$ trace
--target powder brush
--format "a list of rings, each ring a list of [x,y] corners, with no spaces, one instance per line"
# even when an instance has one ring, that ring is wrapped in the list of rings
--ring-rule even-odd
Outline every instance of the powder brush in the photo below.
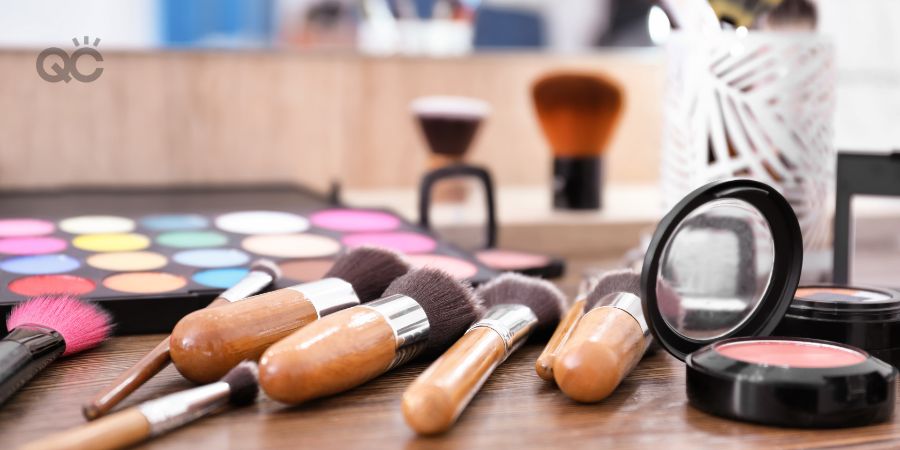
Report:
[[[114,407],[147,381],[171,363],[169,335],[160,342],[160,343],[133,366],[118,376],[112,383],[97,394],[86,404],[82,408],[82,413],[86,419],[93,420],[107,413]],[[261,259],[252,263],[248,273],[232,287],[226,290],[210,303],[207,308],[217,307],[242,300],[261,291],[279,279],[281,275],[281,271],[275,263],[266,259]]]
[[[109,337],[112,326],[109,314],[96,305],[84,302],[72,296],[64,295],[48,295],[36,297],[14,307],[10,313],[6,323],[9,334],[0,341],[0,405],[4,402],[33,377],[60,356],[67,356],[96,347]]]
[[[201,418],[218,412],[228,406],[235,407],[245,406],[254,403],[258,394],[257,368],[255,363],[247,361],[239,364],[225,375],[220,381],[158,398],[107,416],[84,425],[43,438],[25,445],[19,450],[110,450],[128,447],[147,439],[160,435]]]
[[[461,336],[478,315],[481,307],[470,286],[439,270],[424,268],[412,271],[391,283],[380,300],[338,312],[308,325],[270,347],[260,359],[260,386],[269,397],[282,403],[297,404],[313,399],[342,392],[362,384],[420,355],[442,352]]]
[[[544,76],[535,82],[532,89],[534,105],[543,131],[550,144],[554,159],[553,201],[556,208],[567,209],[601,209],[602,160],[601,155],[606,149],[620,117],[623,106],[623,89],[611,79],[591,73],[573,72],[559,72]]]
[[[559,320],[565,301],[563,294],[550,282],[517,274],[504,274],[479,289],[476,293],[482,300],[487,309],[483,316],[449,349],[418,377],[404,393],[402,399],[402,410],[406,423],[419,434],[433,434],[446,431],[452,426],[477,392],[497,367],[523,344],[534,329],[551,326]]]
[[[174,365],[184,377],[197,383],[207,383],[219,378],[242,360],[256,360],[269,346],[309,323],[340,310],[379,298],[386,287],[394,280],[409,271],[409,265],[401,255],[388,250],[361,246],[339,257],[323,279],[265,293],[234,303],[193,312],[177,323],[170,338],[171,355]]]
[[[640,273],[632,270],[623,270],[609,273],[600,279],[585,301],[585,313],[576,324],[569,338],[563,345],[554,363],[553,372],[557,384],[568,397],[580,402],[597,402],[611,394],[621,381],[638,363],[646,351],[651,341],[648,327],[643,315],[640,296]]]

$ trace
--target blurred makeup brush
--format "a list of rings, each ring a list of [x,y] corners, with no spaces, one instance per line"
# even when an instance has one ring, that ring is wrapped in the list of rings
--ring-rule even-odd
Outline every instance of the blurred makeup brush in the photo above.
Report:
[[[783,0],[776,6],[759,17],[757,25],[759,29],[771,31],[787,31],[792,32],[815,31],[818,17],[816,5],[807,0]]]
[[[244,361],[228,372],[220,381],[158,398],[96,420],[87,424],[43,438],[25,445],[21,450],[112,450],[128,447],[149,438],[155,437],[206,416],[218,413],[227,406],[240,407],[254,403],[258,394],[257,366],[254,362]]]
[[[517,274],[504,274],[478,289],[476,293],[483,301],[487,309],[483,316],[445,353],[420,375],[404,393],[402,399],[402,410],[406,423],[419,434],[433,434],[447,431],[455,422],[471,400],[491,374],[506,358],[520,347],[534,330],[551,326],[559,320],[565,301],[563,294],[550,282]]]
[[[98,306],[67,295],[47,295],[33,298],[14,307],[7,319],[6,326],[10,333],[0,341],[0,404],[2,404],[20,388],[59,356],[71,355],[97,346],[109,337],[112,327],[110,315]]]
[[[367,304],[350,308],[312,323],[273,345],[260,358],[260,386],[270,398],[283,403],[294,404],[345,391],[362,384],[422,354],[435,354],[443,351],[462,335],[479,314],[481,307],[470,286],[454,279],[451,275],[439,270],[425,268],[412,271],[394,281],[386,290],[383,298]]]
[[[553,202],[556,209],[600,209],[602,204],[602,156],[617,125],[623,106],[623,92],[621,87],[611,79],[594,74],[574,72],[558,72],[541,77],[533,86],[532,92],[537,115],[554,156]]]
[[[535,363],[535,370],[539,377],[547,381],[554,381],[553,365],[563,345],[569,337],[575,325],[584,313],[584,307],[586,298],[583,297],[576,300],[561,319],[542,352]]]
[[[194,312],[184,317],[174,328],[170,341],[172,360],[178,370],[185,378],[198,383],[205,383],[219,378],[242,360],[256,360],[269,346],[309,323],[340,310],[379,298],[386,287],[395,279],[409,271],[409,266],[403,257],[389,250],[361,246],[339,257],[323,279],[257,295],[238,302]]]
[[[569,397],[580,402],[597,402],[607,397],[639,362],[652,340],[643,314],[640,296],[640,273],[632,270],[623,270],[610,273],[601,278],[585,302],[585,313],[578,322],[555,360],[553,372],[558,386]]]
[[[147,381],[171,363],[169,335],[152,350],[133,366],[118,376],[112,383],[97,394],[86,404],[82,408],[83,416],[90,421],[107,413],[114,407]],[[242,300],[261,291],[281,277],[281,271],[273,261],[261,259],[252,263],[248,274],[233,286],[222,293],[206,307],[211,308]]]

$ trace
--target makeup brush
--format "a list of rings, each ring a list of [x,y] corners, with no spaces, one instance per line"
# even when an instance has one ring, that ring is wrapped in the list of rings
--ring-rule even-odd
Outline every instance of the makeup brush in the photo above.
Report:
[[[197,383],[207,383],[219,378],[242,360],[256,360],[269,346],[307,324],[337,311],[379,298],[389,284],[409,270],[409,265],[402,256],[389,250],[362,246],[339,257],[323,279],[257,295],[238,302],[193,312],[177,323],[170,339],[170,351],[173,363],[184,377]]]
[[[763,30],[774,31],[791,32],[814,31],[816,28],[818,16],[816,5],[808,0],[783,0],[778,5],[759,17],[757,27]]]
[[[94,396],[88,404],[83,405],[82,412],[86,419],[93,420],[105,414],[138,388],[171,363],[169,335],[160,343],[133,366],[121,374],[106,388]],[[274,262],[266,259],[260,259],[251,264],[249,272],[233,286],[226,290],[210,303],[207,308],[220,306],[242,300],[261,291],[281,277],[281,271]]]
[[[554,158],[553,202],[556,209],[600,209],[602,204],[602,154],[606,149],[617,124],[623,107],[623,91],[619,84],[608,78],[594,74],[574,72],[560,72],[547,75],[536,81],[532,89],[533,99],[538,117],[545,135],[551,146]]]
[[[559,320],[565,301],[563,294],[550,282],[517,274],[503,274],[476,291],[487,309],[483,316],[445,353],[420,375],[404,393],[402,399],[402,410],[406,423],[419,434],[432,434],[444,432],[452,426],[474,396],[492,373],[506,358],[520,347],[535,329],[551,326]]]
[[[25,445],[20,450],[110,450],[128,447],[147,439],[163,434],[201,418],[219,412],[224,408],[246,406],[255,402],[259,389],[258,384],[257,367],[254,362],[244,361],[228,372],[220,381],[158,398],[96,420],[87,424],[46,437]]]
[[[572,304],[556,326],[556,328],[535,363],[535,370],[539,377],[547,381],[554,381],[553,369],[553,365],[559,352],[564,344],[568,339],[575,325],[584,313],[585,297],[578,299]]]
[[[369,304],[353,307],[312,323],[270,347],[260,359],[260,386],[270,398],[283,403],[294,404],[345,391],[362,384],[420,355],[440,353],[452,344],[476,318],[481,308],[480,302],[474,295],[469,285],[456,280],[450,275],[440,270],[425,268],[411,271],[393,282],[384,293],[384,297]]]
[[[0,341],[0,406],[21,387],[58,357],[71,355],[96,347],[109,337],[112,327],[110,315],[98,306],[84,302],[72,296],[64,295],[48,295],[33,298],[14,307],[8,316],[6,324],[9,334]]]
[[[578,322],[556,358],[553,370],[556,383],[568,397],[580,402],[596,402],[606,398],[638,363],[649,346],[651,339],[641,306],[640,291],[640,273],[632,270],[623,270],[610,273],[601,278],[595,288],[588,296],[585,303],[585,313]]]

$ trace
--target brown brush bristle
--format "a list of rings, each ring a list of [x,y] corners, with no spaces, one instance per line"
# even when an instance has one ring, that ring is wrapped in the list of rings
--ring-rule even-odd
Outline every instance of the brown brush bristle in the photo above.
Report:
[[[416,301],[424,310],[429,322],[429,330],[425,353],[430,354],[441,352],[447,348],[460,337],[482,312],[482,305],[470,286],[466,283],[458,281],[444,271],[430,268],[421,268],[410,272],[394,281],[384,292],[385,297],[397,294],[408,296]]]
[[[598,306],[603,306],[599,301],[607,295],[613,293],[622,292],[631,293],[639,297],[641,296],[640,287],[641,274],[633,270],[629,269],[609,272],[599,278],[595,287],[588,295],[585,302],[585,311],[589,311]]]
[[[229,371],[221,380],[229,385],[229,403],[235,406],[241,406],[253,403],[256,399],[259,391],[258,376],[258,368],[256,363],[251,361],[244,361],[239,364]]]
[[[538,80],[533,87],[533,98],[540,123],[556,157],[580,157],[597,156],[605,150],[622,110],[623,100],[622,88],[615,82],[604,77],[587,73],[567,72],[547,75]]]
[[[325,274],[325,278],[334,277],[342,279],[350,283],[361,302],[368,302],[380,298],[387,287],[392,281],[405,274],[410,270],[410,265],[402,256],[395,252],[386,249],[371,247],[361,247],[350,251],[337,259],[331,269]]]
[[[555,285],[545,280],[513,273],[505,273],[479,288],[475,293],[481,298],[486,309],[498,304],[520,304],[529,307],[538,319],[538,327],[545,327],[552,326],[558,322],[566,303],[565,297]]]

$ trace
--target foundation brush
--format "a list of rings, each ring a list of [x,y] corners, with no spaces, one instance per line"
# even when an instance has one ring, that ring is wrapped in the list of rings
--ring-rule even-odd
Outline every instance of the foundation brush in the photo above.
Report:
[[[66,295],[52,296],[48,295],[33,298],[13,308],[6,323],[9,334],[0,341],[0,404],[2,404],[27,382],[58,357],[72,355],[96,347],[108,338],[112,327],[110,315],[97,306]]]
[[[377,299],[392,281],[406,273],[410,267],[403,257],[391,251],[361,246],[339,257],[323,279],[300,284],[254,296],[238,302],[196,311],[186,316],[176,325],[170,338],[171,356],[178,371],[186,378],[197,383],[207,383],[219,378],[242,360],[256,360],[272,344],[310,323],[335,312]]]
[[[455,422],[477,392],[494,371],[505,359],[519,348],[536,328],[547,328],[558,322],[565,303],[564,295],[550,282],[517,274],[504,274],[479,289],[476,293],[483,301],[486,311],[452,347],[423,372],[405,392],[402,398],[402,410],[406,423],[419,434],[433,434],[447,431]]]
[[[170,352],[170,339],[167,335],[158,345],[133,366],[121,374],[108,386],[83,406],[82,411],[85,418],[92,420],[107,413],[130,394],[163,369],[168,366],[171,361]],[[206,308],[212,308],[240,301],[261,291],[279,279],[282,272],[272,260],[261,259],[252,263],[248,273],[232,287],[226,290],[211,302]]]
[[[145,440],[165,433],[201,418],[221,411],[227,407],[238,407],[252,404],[256,400],[258,393],[257,368],[255,363],[247,361],[241,363],[226,374],[220,381],[155,399],[99,419],[82,426],[58,433],[25,445],[21,450],[75,450],[79,449],[108,450],[124,448]]]
[[[338,312],[308,325],[270,347],[260,359],[260,384],[264,392],[271,398],[282,403],[297,404],[313,399],[342,392],[362,384],[422,354],[439,354],[461,336],[478,315],[482,306],[469,285],[458,281],[443,271],[427,268],[412,271],[391,283],[381,299]]]

